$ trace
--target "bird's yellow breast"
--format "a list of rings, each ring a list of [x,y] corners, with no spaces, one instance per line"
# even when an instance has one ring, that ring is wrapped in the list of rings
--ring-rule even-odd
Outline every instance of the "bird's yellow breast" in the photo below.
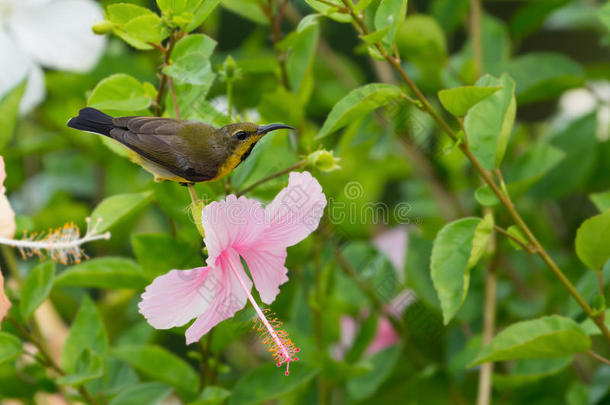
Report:
[[[224,176],[229,173],[239,165],[242,160],[242,157],[251,149],[252,145],[258,141],[262,136],[254,136],[249,139],[249,142],[245,142],[238,144],[232,153],[224,163],[218,168],[218,172],[216,176],[212,179],[210,181],[216,180]]]

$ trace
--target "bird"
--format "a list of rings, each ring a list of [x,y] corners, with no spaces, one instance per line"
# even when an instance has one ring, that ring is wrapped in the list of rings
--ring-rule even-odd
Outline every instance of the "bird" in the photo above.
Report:
[[[80,110],[78,116],[70,119],[67,123],[68,127],[108,137],[128,148],[130,159],[153,175],[156,182],[166,181],[174,181],[186,186],[196,183],[214,181],[228,174],[249,156],[257,142],[267,133],[281,129],[295,130],[291,126],[280,124],[259,125],[249,122],[232,123],[219,128],[200,122],[158,117],[140,116],[113,117],[91,107],[85,107]]]

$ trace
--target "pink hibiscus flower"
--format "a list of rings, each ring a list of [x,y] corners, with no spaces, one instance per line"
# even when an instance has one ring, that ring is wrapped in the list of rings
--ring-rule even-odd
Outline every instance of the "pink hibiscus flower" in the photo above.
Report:
[[[289,362],[298,360],[295,355],[298,350],[284,331],[279,329],[280,322],[274,319],[269,320],[251,295],[252,280],[264,303],[271,304],[279,292],[279,286],[288,280],[285,264],[286,248],[301,241],[317,228],[326,203],[320,184],[307,172],[299,173],[291,172],[288,184],[264,210],[256,200],[230,195],[223,201],[211,203],[202,210],[202,222],[205,233],[204,241],[208,250],[207,266],[186,270],[173,270],[155,279],[146,289],[139,304],[140,311],[152,326],[158,329],[166,329],[183,325],[193,318],[198,318],[186,331],[186,343],[190,344],[197,341],[218,323],[233,316],[236,312],[244,307],[247,299],[252,304],[259,318],[256,329],[263,334],[263,340],[279,365],[287,363],[287,373]],[[253,280],[247,276],[242,265],[241,257],[246,263]]]
[[[11,302],[10,302],[5,294],[4,289],[4,279],[1,272],[0,273],[0,324],[2,320],[5,316],[6,316],[11,306]]]

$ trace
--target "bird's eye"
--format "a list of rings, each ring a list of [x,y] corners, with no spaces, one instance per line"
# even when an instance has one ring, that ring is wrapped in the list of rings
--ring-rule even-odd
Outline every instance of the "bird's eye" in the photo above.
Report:
[[[235,133],[235,137],[236,136],[238,140],[242,141],[248,138],[248,133],[244,131],[239,131]]]

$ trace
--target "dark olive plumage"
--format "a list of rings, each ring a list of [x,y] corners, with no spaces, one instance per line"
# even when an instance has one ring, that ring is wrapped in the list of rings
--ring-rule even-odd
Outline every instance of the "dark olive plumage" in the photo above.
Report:
[[[88,131],[107,136],[119,142],[134,152],[131,159],[155,175],[156,181],[169,180],[181,182],[202,182],[218,179],[231,171],[249,155],[258,140],[268,132],[281,128],[293,129],[287,125],[273,124],[262,126],[246,122],[226,125],[218,129],[201,122],[144,116],[122,117],[114,118],[95,109],[88,107],[80,110],[78,117],[70,119],[67,125],[73,128]]]

